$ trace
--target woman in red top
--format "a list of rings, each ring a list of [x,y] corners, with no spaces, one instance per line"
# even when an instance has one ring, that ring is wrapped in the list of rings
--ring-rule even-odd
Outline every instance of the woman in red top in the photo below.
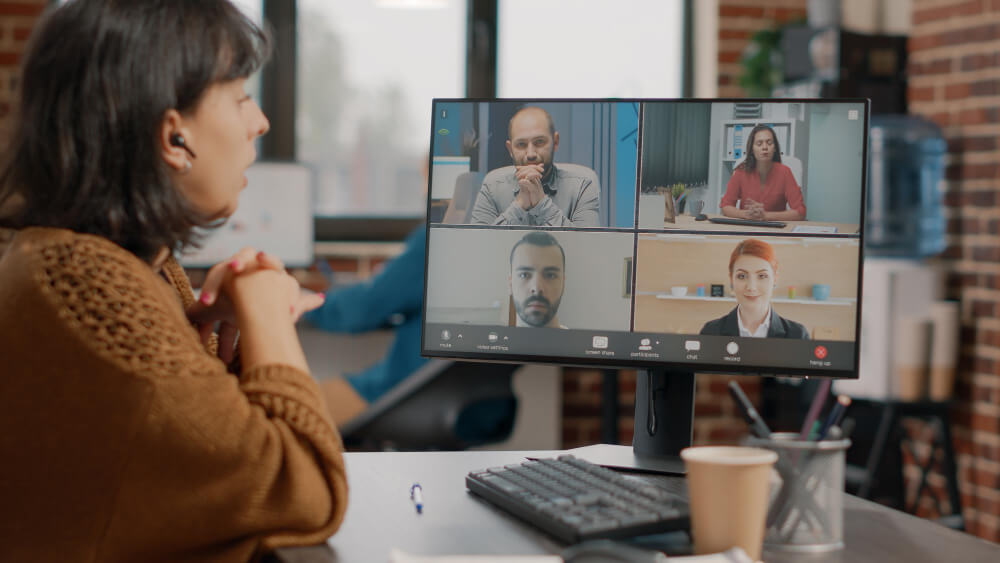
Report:
[[[804,220],[807,216],[801,189],[789,168],[781,163],[780,148],[774,130],[764,124],[753,127],[748,139],[745,160],[734,171],[727,185],[726,192],[720,204],[723,215],[730,217],[757,220]]]

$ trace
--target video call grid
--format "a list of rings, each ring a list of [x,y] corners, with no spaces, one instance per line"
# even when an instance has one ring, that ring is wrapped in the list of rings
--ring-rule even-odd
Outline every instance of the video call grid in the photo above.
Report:
[[[632,262],[632,278],[630,308],[629,330],[635,332],[635,310],[636,306],[635,289],[637,282],[636,276],[639,238],[643,235],[654,235],[668,239],[674,236],[696,235],[711,238],[716,236],[735,237],[754,237],[826,240],[851,239],[860,239],[860,230],[864,227],[859,223],[857,232],[837,233],[777,232],[769,229],[735,230],[716,231],[710,228],[693,230],[679,229],[644,228],[639,225],[639,202],[641,191],[639,187],[642,165],[641,148],[636,155],[636,186],[634,190],[634,213],[631,227],[610,226],[598,227],[555,226],[536,225],[532,226],[518,225],[479,225],[434,223],[433,228],[464,229],[478,229],[502,231],[509,230],[597,233],[616,233],[631,234],[633,239]],[[639,122],[644,123],[640,116]]]

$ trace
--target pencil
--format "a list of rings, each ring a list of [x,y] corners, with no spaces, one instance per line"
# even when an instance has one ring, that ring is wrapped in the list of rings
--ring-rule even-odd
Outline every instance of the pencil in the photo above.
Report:
[[[808,442],[813,425],[816,421],[829,392],[832,383],[832,379],[823,379],[817,392],[813,400],[799,435],[799,439]]]

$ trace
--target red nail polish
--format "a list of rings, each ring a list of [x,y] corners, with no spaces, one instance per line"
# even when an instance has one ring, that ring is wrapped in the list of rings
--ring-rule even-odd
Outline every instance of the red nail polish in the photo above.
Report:
[[[229,264],[230,268],[233,270],[238,270],[240,266],[240,264],[239,260],[232,260]]]
[[[200,301],[204,304],[207,305],[211,303],[211,294],[207,292],[203,292],[200,297]]]

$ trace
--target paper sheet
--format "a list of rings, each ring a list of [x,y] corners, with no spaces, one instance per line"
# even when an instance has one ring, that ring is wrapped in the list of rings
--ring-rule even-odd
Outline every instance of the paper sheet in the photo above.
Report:
[[[556,555],[426,555],[412,555],[395,548],[390,551],[389,563],[396,563],[563,563],[563,559]]]
[[[833,226],[811,225],[795,225],[791,232],[798,233],[832,234],[837,233],[837,227]]]
[[[447,555],[433,556],[413,555],[394,548],[390,552],[389,563],[565,563],[560,556],[552,555]],[[669,557],[661,555],[663,561],[674,561],[686,563],[753,563],[741,548],[735,547],[725,552],[696,556]]]

